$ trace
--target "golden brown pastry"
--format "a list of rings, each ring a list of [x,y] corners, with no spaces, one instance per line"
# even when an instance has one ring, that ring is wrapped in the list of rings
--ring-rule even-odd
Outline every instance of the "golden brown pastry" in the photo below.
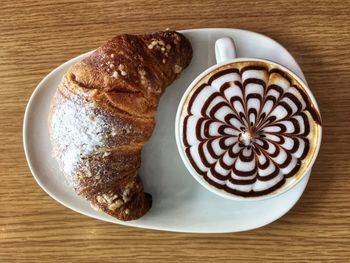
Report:
[[[151,195],[144,193],[143,186],[138,173],[142,148],[151,136],[155,123],[155,115],[160,97],[166,88],[190,62],[192,55],[191,43],[180,33],[170,31],[141,35],[121,35],[114,38],[99,48],[89,56],[70,68],[63,78],[52,101],[49,117],[49,124],[50,136],[53,147],[53,153],[68,180],[74,187],[77,193],[89,200],[93,207],[122,220],[132,220],[143,216],[151,207]]]

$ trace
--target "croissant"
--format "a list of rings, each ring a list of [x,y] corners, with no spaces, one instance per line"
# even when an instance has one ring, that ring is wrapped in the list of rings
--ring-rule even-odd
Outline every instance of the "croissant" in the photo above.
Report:
[[[51,103],[48,122],[53,155],[57,160],[67,180],[79,195],[87,199],[95,209],[106,213],[121,220],[134,220],[144,215],[150,208],[152,204],[151,194],[145,193],[138,171],[141,161],[141,150],[150,137],[155,126],[155,115],[160,97],[165,90],[189,63],[192,57],[192,48],[190,43],[182,34],[170,31],[141,35],[121,35],[115,37],[100,47],[90,55],[71,67],[61,81]]]

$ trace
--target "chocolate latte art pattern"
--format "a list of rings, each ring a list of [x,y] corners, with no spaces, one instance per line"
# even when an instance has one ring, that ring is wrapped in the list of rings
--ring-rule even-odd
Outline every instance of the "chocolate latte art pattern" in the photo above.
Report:
[[[229,193],[244,197],[254,197],[268,194],[280,188],[303,173],[315,150],[318,133],[321,121],[318,111],[314,107],[307,95],[295,79],[275,66],[261,62],[239,62],[222,67],[200,81],[192,90],[182,110],[182,142],[187,157],[194,169],[210,184]]]

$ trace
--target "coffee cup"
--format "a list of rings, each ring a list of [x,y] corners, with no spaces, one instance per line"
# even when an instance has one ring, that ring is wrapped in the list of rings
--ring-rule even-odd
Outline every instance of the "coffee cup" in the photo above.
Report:
[[[258,58],[237,58],[234,41],[228,37],[217,39],[215,46],[215,52],[217,64],[209,68],[195,78],[186,90],[179,104],[176,116],[175,127],[175,135],[179,153],[189,173],[204,187],[214,193],[228,199],[248,201],[253,200],[262,200],[280,195],[294,187],[310,172],[318,154],[321,142],[322,132],[322,124],[319,109],[316,101],[307,84],[289,69],[275,62]]]

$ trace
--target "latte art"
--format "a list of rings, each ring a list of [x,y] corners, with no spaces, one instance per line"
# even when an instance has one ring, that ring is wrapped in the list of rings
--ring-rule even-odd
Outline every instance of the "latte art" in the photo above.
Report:
[[[182,110],[182,143],[187,157],[194,169],[210,184],[227,192],[244,197],[259,196],[268,194],[286,185],[304,172],[310,159],[314,153],[320,121],[320,116],[297,81],[283,71],[265,63],[255,62],[238,62],[223,67],[201,80],[192,90]]]

